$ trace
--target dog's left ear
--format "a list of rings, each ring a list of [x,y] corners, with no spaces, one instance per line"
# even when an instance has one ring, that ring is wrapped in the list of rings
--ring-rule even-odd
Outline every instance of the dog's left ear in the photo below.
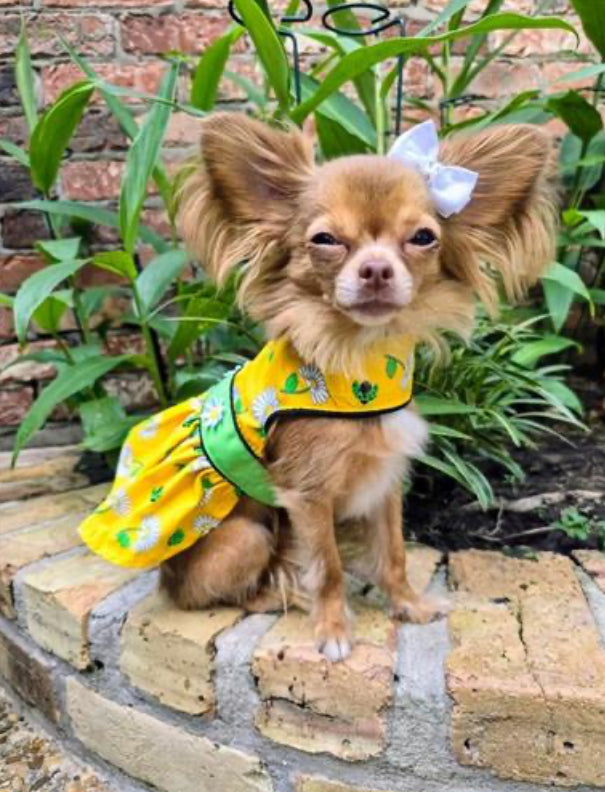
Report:
[[[479,177],[470,202],[462,211],[443,221],[444,232],[442,260],[446,269],[455,277],[468,282],[490,309],[495,308],[497,297],[496,285],[486,265],[500,272],[508,298],[517,298],[538,278],[553,260],[557,212],[556,189],[553,177],[554,165],[553,145],[547,133],[532,125],[500,125],[476,134],[452,136],[442,143],[439,158],[445,164],[462,166],[478,173]]]

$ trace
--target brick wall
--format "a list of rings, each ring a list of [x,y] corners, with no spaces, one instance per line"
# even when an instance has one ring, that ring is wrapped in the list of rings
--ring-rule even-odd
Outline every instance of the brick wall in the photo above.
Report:
[[[164,67],[160,54],[177,49],[195,58],[230,23],[223,0],[97,0],[93,7],[83,0],[0,0],[0,135],[18,144],[24,143],[25,123],[21,114],[13,76],[13,57],[22,15],[28,22],[40,108],[54,100],[61,91],[82,76],[63,51],[56,34],[62,34],[110,82],[147,92],[155,92]],[[474,84],[472,91],[481,97],[473,106],[456,109],[457,118],[494,105],[520,90],[549,87],[557,77],[578,68],[578,61],[593,59],[589,43],[584,39],[575,51],[573,36],[557,30],[520,32]],[[91,105],[72,142],[68,163],[63,167],[59,193],[63,198],[115,204],[125,157],[125,139],[100,99]],[[36,197],[23,168],[0,153],[0,291],[14,294],[22,280],[42,265],[33,248],[34,241],[48,236],[41,215],[15,210],[14,202]],[[43,385],[52,375],[52,367],[29,364],[0,373],[0,425],[17,425]],[[166,139],[166,158],[169,164],[178,160],[196,142],[198,122],[179,112],[172,119]],[[405,92],[422,97],[437,106],[440,88],[422,59],[410,59],[405,68]],[[403,0],[396,3],[409,20],[408,34],[412,34],[445,5],[445,0]],[[17,355],[10,312],[0,306],[0,368]],[[111,385],[129,406],[148,407],[151,397],[150,390],[128,382],[128,377]],[[240,41],[228,67],[248,77],[258,77],[248,43]],[[220,92],[220,102],[241,107],[244,101],[242,92],[226,80]],[[153,196],[149,198],[146,222],[165,233],[166,223]],[[505,0],[504,9],[532,13],[537,5],[532,0]],[[566,0],[553,0],[547,13],[564,13],[568,20],[579,25]],[[111,342],[118,348],[130,347],[137,340],[116,331]],[[317,47],[302,42],[304,64],[318,57]],[[81,274],[85,283],[99,283],[106,275],[98,270]],[[105,229],[95,241],[100,246],[111,247],[116,238]],[[107,321],[119,315],[120,307],[114,303],[106,305]],[[497,48],[505,34],[493,33],[488,46]],[[73,339],[73,322],[68,317],[64,326],[68,341]],[[183,100],[187,100],[188,80],[184,75],[179,89]],[[478,13],[486,4],[481,0],[471,3],[471,13]],[[453,61],[454,70],[465,45],[460,43]],[[35,347],[52,343],[44,339],[33,339]],[[56,418],[66,418],[65,411],[59,411]]]

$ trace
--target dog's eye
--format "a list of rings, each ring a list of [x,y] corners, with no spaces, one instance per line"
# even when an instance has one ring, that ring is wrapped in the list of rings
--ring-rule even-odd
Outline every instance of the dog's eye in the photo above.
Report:
[[[409,241],[411,244],[422,247],[428,246],[432,244],[437,241],[437,237],[431,229],[427,228],[420,228]]]
[[[311,243],[318,245],[328,245],[332,246],[341,244],[334,236],[326,232],[321,232],[314,235],[311,239]]]

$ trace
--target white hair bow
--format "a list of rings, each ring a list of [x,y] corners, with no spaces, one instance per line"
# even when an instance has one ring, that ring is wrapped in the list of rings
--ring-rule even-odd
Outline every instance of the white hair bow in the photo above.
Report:
[[[429,120],[415,126],[408,130],[397,139],[387,155],[397,159],[405,165],[421,173],[426,179],[431,196],[439,214],[446,218],[461,211],[469,202],[479,174],[463,167],[444,165],[438,161],[439,140],[434,122]]]

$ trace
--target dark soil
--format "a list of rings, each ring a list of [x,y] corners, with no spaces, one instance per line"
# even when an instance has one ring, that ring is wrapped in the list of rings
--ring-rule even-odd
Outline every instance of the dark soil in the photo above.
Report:
[[[537,448],[514,451],[513,456],[526,473],[525,481],[518,483],[511,482],[505,471],[497,466],[483,466],[484,472],[492,484],[496,498],[495,506],[486,511],[482,510],[464,490],[443,476],[427,478],[417,474],[406,504],[407,535],[414,539],[446,551],[476,547],[486,549],[509,549],[510,553],[522,555],[535,550],[547,550],[564,553],[580,548],[605,549],[605,419],[603,386],[583,380],[572,385],[584,400],[589,433],[557,427],[565,439],[546,436],[539,439]],[[554,526],[558,521],[568,526],[567,531]]]

